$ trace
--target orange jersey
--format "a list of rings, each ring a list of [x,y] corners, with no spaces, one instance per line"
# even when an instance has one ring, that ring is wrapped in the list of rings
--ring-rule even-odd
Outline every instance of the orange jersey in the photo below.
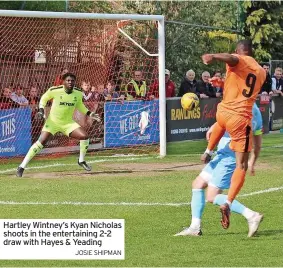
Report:
[[[257,63],[255,59],[249,56],[244,56],[233,54],[234,56],[238,57],[239,61],[237,65],[233,67],[226,65],[226,79],[224,85],[224,93],[222,102],[218,105],[218,110],[230,113],[235,114],[249,118],[252,118],[252,108],[258,94],[266,78],[266,73],[264,69]]]

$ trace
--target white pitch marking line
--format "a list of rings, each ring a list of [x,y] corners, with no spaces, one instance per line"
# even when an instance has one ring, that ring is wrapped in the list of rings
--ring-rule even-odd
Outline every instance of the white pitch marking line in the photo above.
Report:
[[[108,202],[110,203],[102,202],[75,202],[71,201],[57,202],[27,202],[7,201],[0,201],[0,205],[62,205],[83,206],[168,206],[175,207],[188,206],[191,204],[189,203],[162,203],[156,202],[151,203],[141,202]],[[278,187],[270,188],[263,190],[257,191],[245,194],[239,195],[239,197],[244,197],[263,194],[278,191],[283,190],[283,186]]]
[[[262,194],[272,192],[279,191],[283,189],[283,186],[280,187],[270,188],[263,190],[253,192],[245,194],[238,195],[241,197],[245,197],[249,196]]]
[[[102,202],[74,202],[70,201],[58,202],[25,202],[5,201],[0,201],[0,205],[62,205],[83,206],[174,206],[172,207],[186,206],[190,204],[191,203],[157,203],[159,202],[154,203],[134,202],[108,202],[110,203]]]

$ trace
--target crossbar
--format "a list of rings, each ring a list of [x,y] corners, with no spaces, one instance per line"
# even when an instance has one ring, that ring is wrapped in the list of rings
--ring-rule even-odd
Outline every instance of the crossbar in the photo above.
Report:
[[[129,14],[113,14],[91,13],[83,13],[61,12],[52,12],[32,11],[28,11],[8,10],[0,10],[0,16],[13,17],[22,17],[45,18],[51,18],[74,19],[98,19],[121,20],[125,20],[123,19],[132,20],[149,20],[160,21],[164,20],[164,16],[160,15],[151,15]]]

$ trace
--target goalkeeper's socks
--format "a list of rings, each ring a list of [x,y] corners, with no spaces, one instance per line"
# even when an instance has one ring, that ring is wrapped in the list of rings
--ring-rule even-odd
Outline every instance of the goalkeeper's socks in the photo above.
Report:
[[[38,141],[34,143],[29,150],[23,161],[20,165],[20,167],[25,168],[27,165],[35,155],[39,153],[43,148],[43,145]]]
[[[89,139],[85,140],[80,140],[80,152],[79,161],[80,163],[84,161],[85,161],[85,156],[88,149],[89,143]]]
[[[192,216],[192,220],[191,225],[190,227],[195,228],[200,228],[200,226],[202,215],[205,205],[205,193],[203,189],[192,189],[191,211]]]

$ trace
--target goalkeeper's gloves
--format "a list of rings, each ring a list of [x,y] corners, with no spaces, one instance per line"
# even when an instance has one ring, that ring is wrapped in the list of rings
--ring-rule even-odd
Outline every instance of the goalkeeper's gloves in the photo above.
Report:
[[[101,119],[99,115],[93,112],[92,111],[89,115],[89,117],[90,117],[94,120],[98,122],[101,122]]]
[[[42,120],[45,119],[44,110],[43,108],[40,108],[36,115],[36,119],[38,120]]]

